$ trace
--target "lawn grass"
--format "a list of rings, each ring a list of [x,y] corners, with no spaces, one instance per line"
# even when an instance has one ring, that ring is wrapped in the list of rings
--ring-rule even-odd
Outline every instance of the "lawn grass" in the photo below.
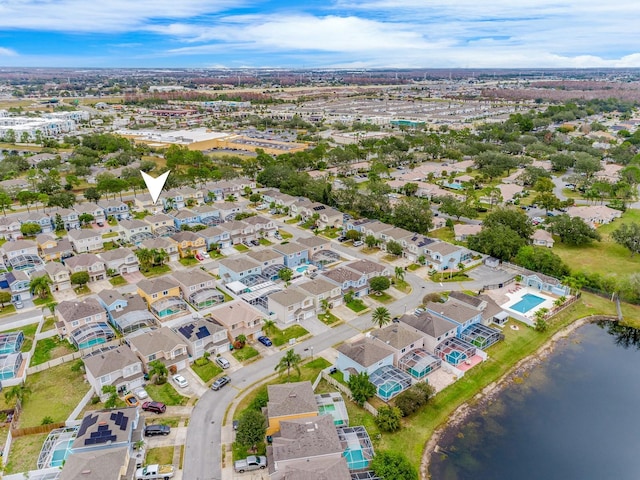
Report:
[[[227,293],[218,287],[215,288],[220,292],[220,293],[224,295],[224,302],[228,302],[233,300],[233,297],[232,297]]]
[[[145,272],[145,271],[140,270],[143,275],[148,278],[160,275],[167,273],[171,271],[171,268],[167,265],[156,265],[158,266],[153,266],[149,268],[149,270]]]
[[[168,382],[161,385],[147,384],[145,388],[149,395],[154,401],[161,402],[169,406],[181,406],[187,404],[188,398],[178,393],[172,385]]]
[[[199,365],[194,362],[191,367],[194,372],[206,383],[208,382],[221,373],[222,373],[222,369],[216,364],[209,360],[205,363]],[[199,359],[195,362],[197,362],[201,359]]]
[[[103,249],[106,251],[114,250],[120,248],[118,244],[117,244],[113,241],[103,242]]]
[[[76,295],[83,295],[91,293],[91,292],[90,288],[86,285],[82,285],[82,286],[74,288],[74,293],[75,291]]]
[[[209,254],[209,259],[212,260],[224,258],[226,257],[218,251],[214,250],[212,250],[208,252]]]
[[[381,293],[370,294],[369,297],[370,298],[380,303],[387,304],[392,302],[396,299],[390,295],[385,292],[381,292]]]
[[[412,264],[407,267],[407,268],[409,271],[413,271],[417,270],[423,266],[419,264]]]
[[[296,339],[304,336],[309,333],[306,329],[299,325],[293,325],[283,330],[274,327],[271,333],[270,338],[275,346],[279,346],[283,345],[288,344],[290,339]]]
[[[103,234],[102,237],[104,239],[114,238],[119,236],[119,233],[117,232],[108,232],[110,233]]]
[[[329,312],[328,313],[324,313],[320,314],[317,315],[318,319],[320,320],[327,325],[333,327],[338,325],[342,323],[342,321],[336,316]]]
[[[440,272],[429,276],[430,279],[434,282],[458,282],[469,281],[473,280],[466,274],[461,272],[454,272],[453,274],[445,272]]]
[[[284,221],[286,222],[284,223],[289,224],[296,224],[300,221],[299,220],[295,218],[292,218]]]
[[[452,228],[444,227],[439,229],[435,230],[429,232],[429,237],[435,238],[451,243],[455,243],[455,236]]]
[[[12,474],[29,471],[37,469],[37,462],[40,451],[49,433],[28,435],[13,439],[9,456],[8,462],[4,470],[3,474]]]
[[[159,465],[168,464],[172,464],[173,462],[174,446],[167,446],[165,447],[159,447],[148,449],[146,455],[146,465],[161,464]]]
[[[180,258],[179,261],[183,266],[187,267],[195,265],[199,263],[199,261],[194,257],[183,257],[185,258]]]
[[[155,415],[151,416],[150,415],[145,417],[145,425],[155,424],[159,424],[166,425],[172,428],[176,428],[179,424],[182,418],[183,417],[164,417]]]
[[[320,234],[328,238],[333,239],[337,238],[339,236],[343,229],[339,228],[328,227],[321,231],[320,230]]]
[[[259,356],[259,352],[252,347],[246,345],[241,349],[234,349],[232,354],[238,361],[242,362]]]
[[[266,246],[270,246],[274,243],[265,238],[260,238],[259,241],[260,245]]]
[[[16,309],[14,305],[12,304],[6,304],[4,307],[0,308],[0,316],[3,316],[15,313]]]
[[[367,308],[362,301],[363,300],[357,299],[355,299],[350,302],[347,302],[346,305],[349,308],[353,311],[357,313],[361,312]]]
[[[245,252],[249,251],[249,248],[242,244],[236,244],[238,245],[234,245],[234,247],[237,251],[241,252]]]
[[[412,291],[412,287],[411,286],[407,281],[398,279],[392,279],[392,284],[395,288],[403,293],[408,294]]]
[[[237,442],[233,442],[232,447],[232,453],[234,462],[245,458],[250,455],[266,456],[266,446],[265,442],[261,442],[256,445],[256,451],[249,451],[250,446],[244,446]]]
[[[37,306],[45,305],[52,302],[53,301],[53,297],[49,293],[47,296],[43,298],[39,297],[33,299],[33,304]]]
[[[26,385],[32,392],[25,402],[19,423],[20,428],[40,425],[43,418],[48,416],[55,422],[65,421],[89,389],[89,385],[84,382],[84,374],[80,371],[72,371],[74,363],[70,362],[27,376]]]
[[[50,360],[63,356],[76,351],[68,341],[59,339],[56,335],[55,337],[50,337],[38,340],[33,355],[30,366],[33,366],[45,363]]]
[[[119,275],[109,279],[109,281],[114,287],[123,285],[127,285],[128,283],[126,279],[120,275]]]
[[[54,317],[47,317],[45,320],[43,325],[41,329],[41,332],[45,332],[54,329],[55,327],[56,318]]]

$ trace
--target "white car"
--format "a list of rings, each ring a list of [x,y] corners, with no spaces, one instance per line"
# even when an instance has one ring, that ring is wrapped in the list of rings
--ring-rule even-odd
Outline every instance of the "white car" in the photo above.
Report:
[[[207,252],[203,252],[202,255],[205,258],[210,258],[210,254]]]
[[[144,399],[148,398],[148,394],[144,388],[140,388],[138,389],[137,389],[133,392],[138,398],[139,399]]]
[[[188,382],[183,376],[179,375],[175,375],[172,377],[174,382],[180,387],[182,388],[186,388],[189,385]]]

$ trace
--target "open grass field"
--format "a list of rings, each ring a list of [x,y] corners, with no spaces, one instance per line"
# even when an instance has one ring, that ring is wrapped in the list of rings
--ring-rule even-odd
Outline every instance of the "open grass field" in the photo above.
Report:
[[[162,385],[148,384],[145,389],[153,400],[164,403],[168,406],[181,406],[187,404],[188,398],[178,393],[174,387],[168,382],[167,382]]]
[[[31,366],[39,365],[55,358],[61,357],[75,351],[69,342],[65,340],[61,340],[56,336],[38,340],[31,362]]]
[[[109,279],[109,282],[114,286],[119,286],[126,285],[128,284],[127,280],[122,277],[123,276],[118,275]]]
[[[18,437],[13,440],[8,462],[4,470],[4,474],[10,474],[23,472],[37,469],[36,465],[39,454],[44,442],[48,435],[48,433]]]
[[[296,339],[304,336],[310,333],[300,325],[293,325],[283,330],[281,330],[276,327],[274,327],[269,337],[272,341],[275,346],[279,346],[284,345],[288,343],[290,339]]]
[[[200,365],[194,363],[191,367],[194,372],[206,383],[208,382],[221,373],[222,373],[222,369],[216,364],[210,360],[209,361]]]
[[[18,427],[29,427],[39,425],[44,417],[49,416],[55,422],[65,421],[89,389],[89,384],[85,382],[81,371],[72,372],[73,361],[27,376],[26,386],[32,391],[25,402]]]
[[[158,276],[167,273],[171,271],[171,268],[167,265],[157,265],[159,266],[154,266],[149,269],[149,270],[145,272],[141,270],[141,272],[146,278]]]
[[[174,446],[167,446],[165,447],[160,447],[152,448],[147,451],[146,463],[147,465],[158,464],[172,464],[173,460]]]

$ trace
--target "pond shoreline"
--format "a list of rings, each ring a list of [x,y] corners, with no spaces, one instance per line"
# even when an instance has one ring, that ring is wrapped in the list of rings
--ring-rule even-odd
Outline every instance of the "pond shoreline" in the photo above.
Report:
[[[488,401],[525,372],[537,365],[552,353],[559,341],[563,340],[576,330],[584,325],[600,321],[617,321],[617,317],[602,315],[594,315],[578,319],[557,332],[545,343],[538,348],[534,353],[523,358],[508,370],[502,377],[488,385],[470,399],[457,407],[443,424],[437,428],[426,443],[423,453],[420,468],[420,479],[430,479],[429,467],[434,451],[443,435],[449,428],[459,426],[474,410],[482,402]]]

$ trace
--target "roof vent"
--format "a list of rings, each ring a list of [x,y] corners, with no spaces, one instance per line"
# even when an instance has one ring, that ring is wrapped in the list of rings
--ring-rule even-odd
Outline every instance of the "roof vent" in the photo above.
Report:
[[[87,469],[88,470],[83,470],[81,473],[81,474],[86,475],[87,475],[91,474],[91,470]]]

